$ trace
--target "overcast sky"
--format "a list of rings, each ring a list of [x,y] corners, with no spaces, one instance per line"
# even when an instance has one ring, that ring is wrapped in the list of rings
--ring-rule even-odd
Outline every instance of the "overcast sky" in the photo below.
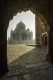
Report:
[[[35,37],[35,14],[33,14],[30,10],[25,12],[24,11],[20,13],[17,13],[17,15],[13,16],[13,19],[9,21],[9,25],[7,31],[7,40],[9,36],[10,38],[10,31],[15,29],[16,25],[21,21],[26,25],[26,29],[29,28],[31,28],[29,29],[33,31],[33,40]]]

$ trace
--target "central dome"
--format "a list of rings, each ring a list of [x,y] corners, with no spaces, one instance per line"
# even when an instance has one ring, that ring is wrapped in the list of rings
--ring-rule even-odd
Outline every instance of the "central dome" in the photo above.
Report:
[[[18,30],[22,29],[20,30],[25,30],[26,26],[21,20],[16,26],[15,30],[20,29]]]

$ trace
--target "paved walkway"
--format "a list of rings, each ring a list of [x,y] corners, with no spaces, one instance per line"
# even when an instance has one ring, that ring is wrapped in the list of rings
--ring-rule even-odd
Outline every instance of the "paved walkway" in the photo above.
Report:
[[[53,64],[51,64],[47,62],[45,62],[45,60],[47,53],[47,48],[43,46],[39,46],[32,49],[32,50],[21,56],[9,64],[9,72],[1,79],[0,80],[53,80]]]
[[[30,64],[26,65],[24,69],[20,69],[20,73],[19,74],[17,69],[16,72],[10,73],[10,72],[7,74],[1,79],[0,80],[53,80],[53,65],[50,64],[46,62],[45,63],[35,64]]]

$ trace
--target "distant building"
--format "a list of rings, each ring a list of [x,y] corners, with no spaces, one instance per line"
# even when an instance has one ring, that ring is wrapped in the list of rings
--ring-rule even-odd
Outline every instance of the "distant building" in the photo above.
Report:
[[[11,31],[11,35],[8,41],[8,43],[22,43],[20,44],[25,43],[31,43],[31,42],[33,39],[33,33],[34,32],[30,31],[29,27],[27,30],[25,24],[23,22],[19,22],[16,27],[14,31],[12,29]]]

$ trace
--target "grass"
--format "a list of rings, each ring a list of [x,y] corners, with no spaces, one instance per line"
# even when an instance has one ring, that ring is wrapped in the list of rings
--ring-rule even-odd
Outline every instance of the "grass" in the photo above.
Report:
[[[34,48],[35,47],[27,46],[24,44],[11,44],[9,45],[8,43],[7,48],[7,54],[8,64],[12,62],[13,61],[26,53]]]

